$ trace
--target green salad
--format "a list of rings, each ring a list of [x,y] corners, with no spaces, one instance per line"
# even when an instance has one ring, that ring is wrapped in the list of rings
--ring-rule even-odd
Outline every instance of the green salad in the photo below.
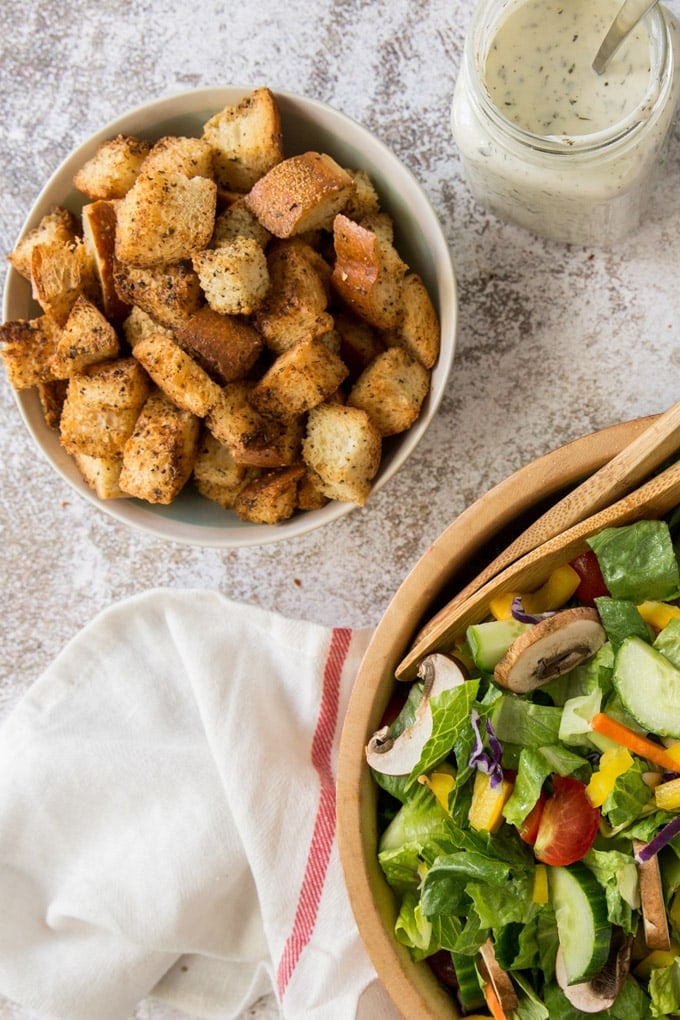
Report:
[[[417,679],[391,707],[365,750],[379,788],[379,863],[400,904],[394,934],[416,961],[427,961],[465,1016],[493,1016],[501,1020],[562,1020],[592,1013],[617,1020],[680,1016],[680,545],[680,512],[665,519],[609,528],[589,540],[586,552],[554,572],[540,591],[508,593],[494,601],[490,618],[467,629],[448,655],[436,653],[422,661]]]

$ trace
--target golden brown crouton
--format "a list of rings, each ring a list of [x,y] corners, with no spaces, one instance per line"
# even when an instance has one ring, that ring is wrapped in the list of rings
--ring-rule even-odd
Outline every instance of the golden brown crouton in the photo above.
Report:
[[[345,215],[354,220],[360,220],[367,216],[380,212],[380,202],[378,194],[369,176],[365,171],[347,169],[354,183],[354,189],[349,201],[343,211]]]
[[[404,277],[402,288],[403,317],[398,326],[384,334],[385,342],[390,346],[398,345],[403,347],[427,369],[432,369],[437,360],[439,353],[441,336],[439,319],[422,279],[415,273],[409,273]]]
[[[100,285],[103,311],[107,318],[115,324],[120,324],[129,312],[129,305],[121,300],[116,290],[114,278],[114,261],[116,222],[115,201],[99,200],[84,206],[82,213],[83,236],[86,247],[92,256]]]
[[[247,207],[243,195],[230,204],[226,209],[219,213],[216,217],[211,247],[219,248],[240,236],[253,239],[264,249],[271,238],[270,234],[259,222],[255,216]]]
[[[61,331],[55,322],[47,316],[41,316],[32,320],[17,320],[4,323],[0,328],[0,352],[9,383],[17,390],[23,390],[54,379],[52,364]]]
[[[285,423],[292,421],[329,397],[340,385],[348,374],[348,369],[338,356],[319,338],[304,338],[279,355],[255,386],[249,398],[253,406],[263,414]]]
[[[48,427],[56,431],[59,430],[61,415],[68,387],[68,380],[48,380],[37,385],[37,391],[44,420]]]
[[[129,136],[119,135],[102,143],[95,154],[79,169],[74,178],[74,186],[91,200],[104,199],[118,199],[123,197],[135,181],[141,165],[150,149],[150,142]]]
[[[120,454],[134,427],[141,408],[151,388],[149,378],[143,368],[132,358],[122,358],[91,367],[85,372],[71,377],[60,420],[61,443],[69,454],[79,452],[94,458],[110,458]]]
[[[350,378],[356,378],[371,361],[386,348],[380,335],[369,323],[348,311],[341,311],[335,317],[335,329],[340,338],[340,355],[350,370]]]
[[[381,434],[366,412],[358,408],[350,407],[337,403],[326,402],[317,406],[309,414],[302,452],[304,461],[316,477],[318,487],[328,498],[357,503],[362,506],[369,497],[372,481],[379,468],[382,450]]]
[[[134,356],[141,364],[158,387],[175,405],[199,417],[204,417],[219,398],[220,388],[208,375],[200,365],[192,358],[172,339],[161,331],[141,338],[134,348]]]
[[[201,439],[193,472],[196,487],[202,495],[227,509],[231,508],[240,490],[259,473],[258,469],[250,468],[237,464],[230,450],[206,430]]]
[[[205,420],[207,426],[214,436],[231,450],[236,462],[247,466],[268,468],[291,465],[298,457],[302,438],[303,426],[301,421],[295,421],[285,426],[263,416],[252,405],[249,400],[253,384],[243,381],[226,384],[217,402],[211,409]]]
[[[176,332],[177,342],[192,355],[211,377],[222,384],[244,378],[254,366],[264,346],[263,338],[245,319],[218,313],[207,307],[203,307],[193,314]]]
[[[100,290],[93,257],[79,237],[75,242],[57,241],[35,244],[31,254],[31,276],[34,296],[44,312],[52,317],[59,325],[63,326],[78,296],[82,294],[96,303],[100,300]]]
[[[216,187],[214,182],[203,177],[188,177],[183,174],[155,172],[138,175],[134,184],[117,206],[115,253],[118,261],[139,267],[146,267],[186,260],[207,246],[213,233],[216,208]]]
[[[131,305],[136,305],[162,326],[171,329],[181,326],[203,303],[203,295],[198,278],[190,264],[181,262],[163,266],[140,268],[114,263],[114,278],[116,289],[121,299]]]
[[[139,174],[148,174],[158,172],[182,174],[189,178],[200,176],[213,180],[213,149],[204,139],[181,136],[165,136],[154,143],[140,168]]]
[[[120,477],[120,486],[128,494],[155,504],[169,504],[175,499],[190,477],[196,460],[200,431],[200,420],[190,412],[178,408],[160,392],[153,392],[148,398],[139,415],[133,431],[125,445],[123,452],[123,465]]]
[[[207,302],[215,312],[232,315],[250,315],[261,303],[269,286],[269,279],[266,258],[260,245],[252,238],[238,237],[232,241],[224,243],[219,249],[202,251],[196,254],[192,261]]]
[[[138,306],[134,305],[130,310],[129,314],[122,324],[123,333],[128,344],[133,350],[140,339],[154,333],[160,332],[171,338],[175,335],[173,330],[163,326]]]
[[[319,228],[330,229],[335,215],[346,206],[354,190],[353,178],[326,153],[307,152],[281,161],[254,185],[245,199],[246,205],[271,234],[284,238]]]
[[[379,329],[389,329],[397,326],[403,313],[401,291],[402,280],[408,268],[391,244],[381,238],[375,233],[339,214],[335,219],[333,229],[336,260],[332,277],[333,286],[343,301],[360,316]]]
[[[430,385],[430,372],[402,347],[392,347],[376,357],[367,367],[354,384],[348,396],[348,405],[362,408],[369,414],[384,437],[404,431],[410,427],[418,417]]]
[[[269,346],[275,353],[281,353],[302,337],[308,335],[318,335],[329,331],[332,327],[332,317],[326,312],[329,296],[330,268],[316,251],[299,238],[277,242],[268,249],[267,260],[270,285],[263,302],[255,313],[254,322]]]
[[[297,508],[304,511],[311,510],[320,509],[329,502],[328,497],[323,493],[319,476],[308,468],[306,468],[305,475],[299,480],[297,491]]]
[[[238,103],[227,106],[204,125],[203,137],[214,149],[213,163],[216,180],[222,188],[237,192],[246,192],[265,173],[283,158],[281,127],[279,110],[273,93],[268,88],[258,88]]]
[[[14,249],[8,256],[8,260],[17,272],[27,280],[31,280],[31,269],[32,249],[37,244],[63,243],[72,244],[80,235],[79,225],[76,217],[69,210],[54,205],[47,214],[43,216],[37,226],[26,233],[17,243]]]
[[[76,451],[73,455],[76,464],[84,480],[95,492],[99,499],[114,499],[128,496],[120,487],[119,483],[122,466],[122,456],[103,458],[91,457]]]
[[[297,465],[274,471],[267,471],[241,489],[234,502],[233,509],[240,518],[249,522],[272,525],[290,518],[297,507],[297,493],[298,483],[305,473],[304,466]]]
[[[90,365],[114,358],[118,355],[120,347],[118,336],[114,328],[98,308],[81,294],[75,302],[59,338],[52,367],[54,377],[64,379],[83,371]]]

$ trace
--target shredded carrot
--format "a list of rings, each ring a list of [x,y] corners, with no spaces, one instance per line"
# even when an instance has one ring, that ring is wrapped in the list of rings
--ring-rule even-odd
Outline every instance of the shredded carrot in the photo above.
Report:
[[[635,732],[628,727],[603,713],[598,713],[591,719],[591,726],[593,730],[613,740],[639,756],[652,762],[669,771],[679,772],[679,765],[663,747],[646,737]]]
[[[495,1020],[507,1020],[507,1016],[499,1000],[491,983],[487,983],[484,987],[483,992],[487,1005],[491,1012]]]

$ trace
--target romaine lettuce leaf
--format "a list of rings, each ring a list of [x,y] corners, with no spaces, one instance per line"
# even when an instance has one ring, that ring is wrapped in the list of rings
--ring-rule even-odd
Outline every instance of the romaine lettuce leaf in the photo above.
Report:
[[[680,1011],[680,961],[677,957],[671,966],[653,969],[649,981],[649,991],[651,998],[651,1016],[656,1018],[669,1014],[675,1014]]]
[[[598,850],[592,847],[583,859],[605,891],[609,921],[621,927],[626,933],[635,934],[638,922],[637,911],[640,905],[639,888],[636,864],[632,855],[615,850]]]
[[[587,540],[596,555],[608,590],[611,596],[618,599],[627,599],[639,604],[647,599],[664,601],[676,597],[680,591],[680,572],[669,528],[665,521],[641,520],[629,525],[608,528]]]
[[[634,602],[627,599],[619,599],[603,596],[595,599],[595,604],[609,641],[615,653],[626,638],[630,636],[636,636],[651,644],[653,635]]]
[[[510,874],[510,866],[506,863],[492,859],[473,851],[462,850],[456,853],[439,857],[428,871],[423,881],[421,889],[421,902],[426,916],[451,913],[456,914],[468,911],[470,904],[470,897],[467,891],[468,883],[478,881],[487,886],[505,886]]]
[[[414,893],[406,893],[403,898],[394,928],[396,940],[409,948],[415,961],[419,961],[436,952],[439,947],[433,939],[432,925],[423,913],[419,898]]]
[[[535,748],[557,743],[562,712],[560,708],[535,703],[512,694],[504,695],[496,701],[491,714],[491,721],[496,735],[502,745],[506,742],[528,748]]]
[[[680,669],[680,618],[674,618],[660,631],[653,643],[654,647],[665,656],[676,668]]]
[[[476,679],[467,681],[459,686],[446,690],[430,699],[433,723],[432,734],[425,744],[419,760],[410,775],[408,781],[409,785],[414,784],[420,775],[429,772],[454,750],[460,782],[464,781],[467,765],[467,759],[464,748],[472,749],[473,734],[471,734],[470,716],[480,682]]]

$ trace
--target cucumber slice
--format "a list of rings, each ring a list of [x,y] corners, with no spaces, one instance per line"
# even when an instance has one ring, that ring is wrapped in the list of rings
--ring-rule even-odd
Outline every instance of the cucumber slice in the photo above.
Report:
[[[452,951],[451,955],[458,985],[458,992],[461,1002],[466,1012],[483,1007],[485,1001],[474,957]]]
[[[492,673],[496,665],[505,654],[514,640],[532,625],[513,619],[495,620],[469,626],[467,630],[466,637],[473,659],[478,668],[484,672]]]
[[[605,893],[593,875],[583,864],[578,863],[567,867],[554,867],[550,869],[550,894],[555,913],[558,936],[569,985],[590,980],[601,971],[607,962],[612,934],[612,927],[608,920]]]
[[[633,718],[646,730],[661,736],[680,737],[680,671],[664,655],[640,638],[632,636],[623,641],[614,660],[613,682],[623,705]]]

